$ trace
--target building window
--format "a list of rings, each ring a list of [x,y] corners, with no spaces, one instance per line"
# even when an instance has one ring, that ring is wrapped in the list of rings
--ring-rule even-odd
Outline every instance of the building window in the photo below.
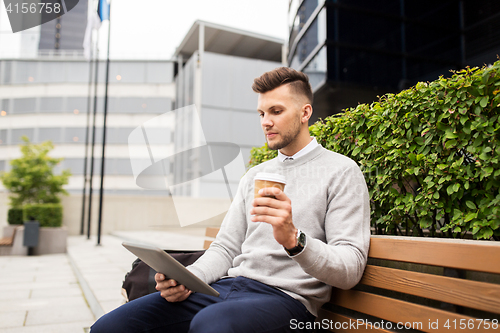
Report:
[[[11,132],[11,144],[20,144],[24,142],[20,139],[24,136],[28,137],[28,138],[32,143],[34,140],[34,129],[32,128],[22,128],[20,129],[12,129]]]
[[[308,64],[302,71],[308,75],[312,90],[314,91],[320,86],[327,80],[327,47],[323,46],[321,49]]]
[[[22,61],[15,61],[13,71],[14,73],[13,78],[13,84],[27,84],[31,83],[40,82],[40,75],[38,75],[38,62]]]
[[[290,64],[291,68],[299,68],[315,48],[319,45],[324,43],[326,39],[326,32],[327,28],[326,23],[326,10],[324,7],[315,19],[307,29],[298,42],[295,50],[291,50],[294,54]]]
[[[41,98],[40,99],[40,112],[47,113],[59,113],[63,112],[63,103],[64,101],[62,97],[43,97]]]
[[[36,98],[20,98],[16,99],[13,99],[13,113],[15,114],[19,114],[32,113],[36,112]]]
[[[61,140],[62,134],[62,129],[60,128],[39,128],[38,131],[38,142],[42,142],[50,140],[54,143],[59,143],[63,140]]]
[[[0,145],[6,145],[7,143],[7,129],[4,129],[0,130]]]
[[[70,144],[72,143],[83,144],[85,143],[86,135],[86,128],[65,128],[64,132],[63,143],[67,143]]]

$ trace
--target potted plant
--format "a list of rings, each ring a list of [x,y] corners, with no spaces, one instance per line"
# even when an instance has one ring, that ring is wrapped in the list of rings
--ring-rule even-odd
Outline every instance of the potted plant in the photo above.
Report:
[[[67,229],[62,226],[62,207],[59,196],[68,194],[63,188],[71,174],[69,170],[63,170],[60,175],[54,175],[54,168],[63,159],[50,157],[49,153],[53,148],[53,144],[49,141],[38,144],[31,143],[27,137],[23,137],[24,144],[21,145],[21,157],[10,162],[12,167],[11,171],[0,174],[0,178],[3,184],[10,194],[10,206],[8,218],[9,225],[16,225],[28,220],[34,219],[40,222],[40,235],[39,244],[35,249],[34,254],[55,253],[66,252]]]

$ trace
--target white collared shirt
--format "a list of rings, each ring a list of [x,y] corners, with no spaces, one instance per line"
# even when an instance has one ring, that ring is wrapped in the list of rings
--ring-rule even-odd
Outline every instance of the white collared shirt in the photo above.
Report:
[[[315,137],[311,137],[312,141],[298,152],[292,156],[288,156],[283,154],[278,150],[278,157],[281,162],[284,162],[286,158],[296,159],[307,154],[319,145]]]

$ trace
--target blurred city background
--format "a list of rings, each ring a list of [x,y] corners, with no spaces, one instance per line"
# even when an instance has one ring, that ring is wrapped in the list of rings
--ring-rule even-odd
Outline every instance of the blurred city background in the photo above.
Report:
[[[171,197],[179,197],[185,207],[200,207],[212,214],[195,226],[219,225],[224,214],[218,214],[228,200],[227,185],[236,186],[240,177],[221,178],[215,173],[199,178],[200,159],[188,155],[167,165],[167,171],[176,175],[182,185],[170,190],[146,189],[136,183],[130,160],[134,158],[150,164],[148,152],[129,144],[128,138],[132,131],[159,115],[167,115],[168,120],[150,129],[162,138],[149,144],[174,154],[207,142],[228,142],[239,146],[244,163],[248,163],[251,148],[265,144],[255,109],[258,96],[250,89],[254,78],[278,66],[290,66],[308,74],[314,91],[314,121],[361,103],[371,102],[387,92],[397,92],[418,82],[432,80],[454,69],[493,63],[500,52],[500,3],[493,0],[456,0],[442,1],[390,0],[373,2],[368,0],[184,1],[116,1],[111,4],[110,20],[105,20],[93,34],[87,56],[83,46],[89,17],[96,14],[97,1],[80,0],[75,8],[59,18],[27,30],[12,33],[3,1],[0,11],[0,171],[10,171],[10,161],[20,156],[21,137],[26,136],[35,143],[51,140],[56,147],[50,154],[64,159],[57,167],[57,172],[68,168],[72,174],[65,188],[70,195],[62,198],[64,211],[63,223],[71,236],[87,232],[88,200],[82,210],[83,196],[89,197],[89,173],[93,169],[92,219],[91,232],[96,233],[101,167],[108,31],[110,21],[109,77],[102,226],[103,233],[132,230],[153,230],[180,225]],[[7,226],[8,194],[0,184],[0,227]],[[176,117],[174,110],[195,104],[201,128],[189,117]],[[94,124],[96,129],[92,169],[92,129]]]

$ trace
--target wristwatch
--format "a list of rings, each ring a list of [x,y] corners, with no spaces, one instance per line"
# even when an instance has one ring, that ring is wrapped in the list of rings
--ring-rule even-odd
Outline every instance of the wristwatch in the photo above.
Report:
[[[293,256],[299,254],[304,248],[306,244],[306,236],[301,230],[297,229],[297,241],[296,246],[290,249],[284,248],[286,252],[287,252],[289,256]]]

